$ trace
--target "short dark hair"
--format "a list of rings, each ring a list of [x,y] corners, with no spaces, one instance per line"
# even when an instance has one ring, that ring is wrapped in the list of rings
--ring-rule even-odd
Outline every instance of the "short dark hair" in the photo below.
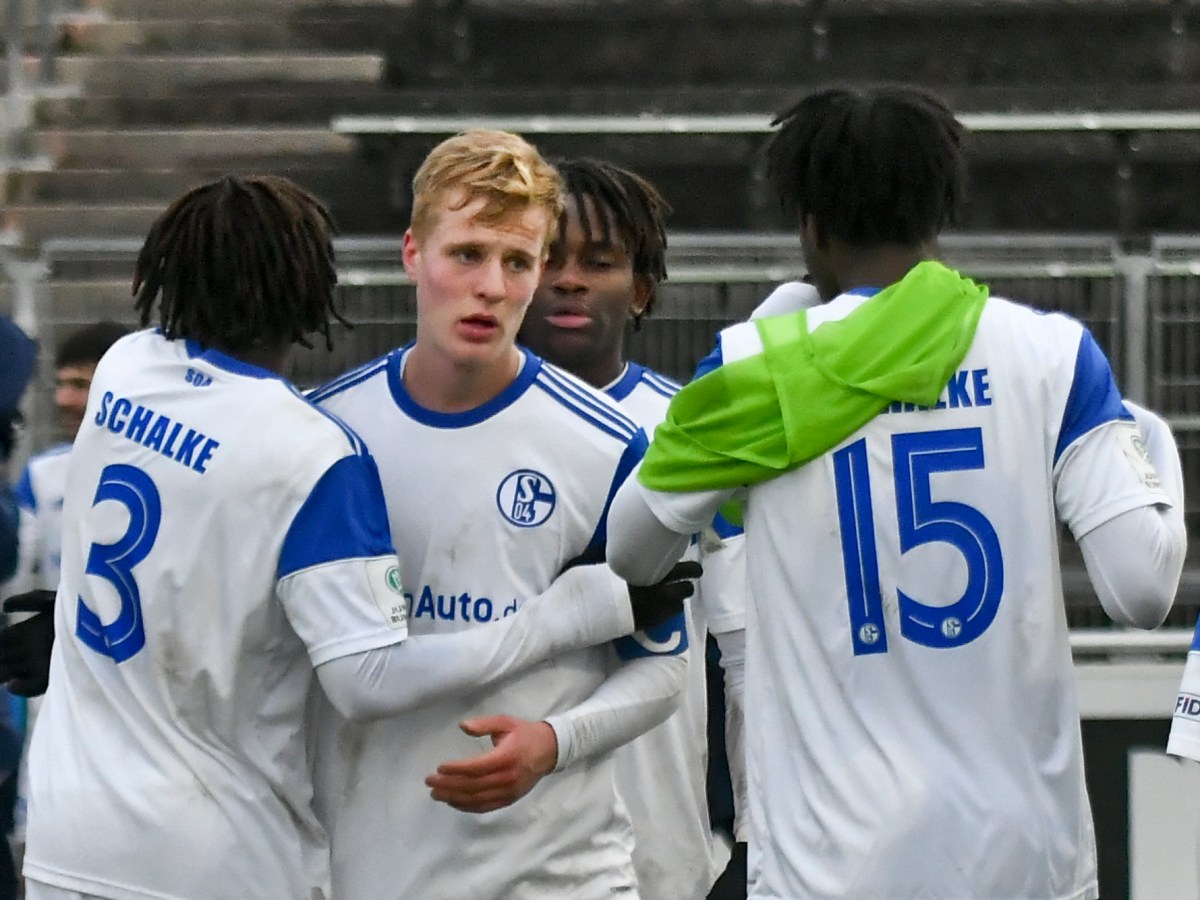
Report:
[[[55,356],[55,368],[60,369],[67,366],[94,365],[114,343],[133,329],[112,320],[103,320],[85,326],[69,334],[58,346]]]
[[[833,237],[856,246],[875,246],[885,243],[915,244],[933,237],[954,220],[965,191],[966,167],[963,152],[966,129],[942,102],[929,94],[902,85],[858,89],[830,88],[806,95],[772,122],[779,128],[766,143],[767,174],[787,214],[813,219],[819,242]]]
[[[160,327],[167,338],[189,337],[203,344],[233,351],[298,342],[311,347],[305,336],[320,331],[331,348],[330,317],[347,324],[334,307],[334,290],[337,279],[332,242],[336,228],[328,211],[318,200],[290,180],[276,176],[225,177],[193,189],[176,199],[152,226],[137,259],[133,290],[143,326],[148,324],[157,298]]]
[[[562,177],[566,196],[575,201],[584,231],[591,237],[598,236],[606,242],[623,244],[630,255],[634,275],[647,279],[650,290],[645,310],[634,317],[634,328],[639,327],[641,315],[649,314],[656,298],[658,284],[667,278],[666,258],[667,236],[664,222],[671,208],[655,186],[638,174],[605,161],[585,158],[555,161],[555,165]],[[591,198],[601,216],[601,222],[591,223],[584,198]],[[559,226],[559,236],[566,233],[565,212]],[[615,226],[617,242],[609,230]]]

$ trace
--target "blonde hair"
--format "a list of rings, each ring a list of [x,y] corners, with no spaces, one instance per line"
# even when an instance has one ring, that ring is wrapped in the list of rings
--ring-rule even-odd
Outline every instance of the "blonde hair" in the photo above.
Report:
[[[548,213],[547,247],[554,238],[563,206],[562,181],[557,171],[543,158],[535,147],[518,135],[503,131],[476,129],[458,134],[441,142],[427,156],[413,178],[412,232],[421,239],[435,227],[438,207],[451,194],[462,191],[463,197],[453,209],[459,209],[482,197],[486,202],[476,218],[485,223],[492,223],[529,208],[542,208]]]

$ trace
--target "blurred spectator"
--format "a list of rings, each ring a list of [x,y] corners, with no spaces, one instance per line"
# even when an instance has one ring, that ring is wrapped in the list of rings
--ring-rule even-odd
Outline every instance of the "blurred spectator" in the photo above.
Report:
[[[7,462],[14,446],[16,427],[20,420],[19,404],[32,376],[36,359],[36,343],[7,318],[0,318],[0,577],[8,578],[16,568],[18,555],[18,517],[17,504],[7,479]],[[21,749],[21,733],[14,720],[7,693],[0,689],[0,827],[6,835],[12,830],[16,791],[16,771]],[[0,900],[8,900],[17,896],[16,869],[11,851],[6,842],[0,841]]]

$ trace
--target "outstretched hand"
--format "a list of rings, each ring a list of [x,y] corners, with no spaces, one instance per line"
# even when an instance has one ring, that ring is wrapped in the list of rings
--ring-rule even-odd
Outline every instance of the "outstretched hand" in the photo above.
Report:
[[[628,585],[636,630],[643,630],[668,620],[682,612],[684,600],[693,595],[695,588],[693,581],[702,575],[701,563],[694,561],[683,561],[678,563],[656,584],[645,586]]]
[[[2,610],[6,613],[33,613],[29,617],[0,629],[0,681],[5,683],[11,693],[28,697],[39,696],[45,692],[48,684],[50,660],[54,639],[54,617],[55,591],[34,590],[5,599]]]
[[[463,721],[459,726],[467,735],[492,737],[493,749],[473,757],[443,763],[425,780],[433,799],[447,804],[460,811],[480,813],[493,811],[510,805],[530,791],[543,776],[552,771],[557,761],[557,737],[549,724],[505,716],[487,716]]]

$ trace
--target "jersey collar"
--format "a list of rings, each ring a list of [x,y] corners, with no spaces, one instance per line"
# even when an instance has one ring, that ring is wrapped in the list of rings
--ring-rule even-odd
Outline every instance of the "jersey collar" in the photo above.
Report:
[[[428,409],[415,401],[403,383],[402,374],[405,356],[413,345],[411,342],[393,354],[387,364],[387,379],[390,391],[396,403],[409,417],[422,424],[432,427],[449,429],[466,427],[485,421],[514,403],[533,383],[542,365],[542,359],[523,347],[518,346],[518,350],[523,354],[522,366],[513,382],[492,399],[473,409],[455,413],[444,413]]]
[[[630,395],[641,379],[644,369],[641,365],[631,362],[627,362],[623,371],[615,380],[603,388],[604,392],[618,402],[622,401]]]

